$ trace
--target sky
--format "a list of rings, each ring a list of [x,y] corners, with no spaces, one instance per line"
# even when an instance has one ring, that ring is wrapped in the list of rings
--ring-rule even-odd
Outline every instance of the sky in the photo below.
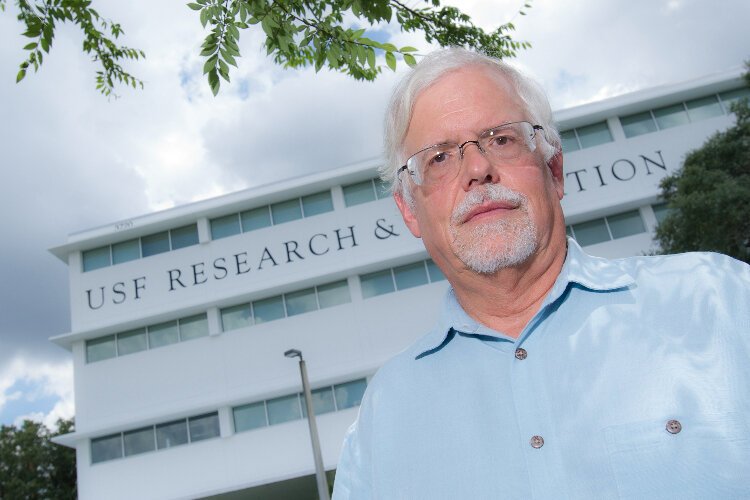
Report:
[[[70,331],[67,267],[46,249],[65,243],[68,234],[107,223],[246,188],[350,164],[380,155],[382,113],[392,87],[406,67],[401,62],[397,74],[387,71],[374,83],[356,82],[343,75],[323,70],[288,70],[275,66],[261,49],[263,38],[258,29],[243,30],[240,47],[243,54],[231,82],[214,98],[201,74],[200,44],[205,35],[196,14],[179,1],[94,0],[94,6],[103,16],[120,22],[125,32],[120,42],[146,51],[146,60],[126,63],[126,68],[145,82],[145,90],[118,89],[120,99],[106,99],[95,90],[95,66],[81,50],[81,36],[73,27],[62,24],[38,74],[31,71],[19,85],[14,82],[25,43],[13,0],[0,15],[0,209],[3,239],[0,254],[0,424],[19,424],[25,417],[52,425],[57,418],[74,415],[73,375],[70,353],[48,341],[49,337]],[[512,20],[517,28],[513,38],[533,44],[511,61],[541,82],[556,110],[662,84],[674,83],[741,66],[750,56],[750,33],[746,28],[750,7],[746,0],[725,0],[720,4],[707,0],[641,0],[619,1],[535,0],[525,16],[518,15],[522,0],[451,0],[486,30]],[[396,25],[377,26],[377,36],[399,46],[414,45],[422,55],[433,49],[417,35],[401,33]]]

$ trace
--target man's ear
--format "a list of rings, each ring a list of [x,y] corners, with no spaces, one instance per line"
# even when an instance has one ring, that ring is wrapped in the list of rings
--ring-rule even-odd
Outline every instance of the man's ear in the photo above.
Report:
[[[563,155],[561,150],[557,150],[555,154],[547,163],[547,165],[550,170],[552,176],[552,180],[559,198],[562,199],[564,195],[564,183],[563,160]]]
[[[405,200],[400,189],[394,189],[393,197],[401,213],[403,219],[406,225],[414,236],[421,239],[421,232],[419,228],[419,224],[413,210],[413,206]]]

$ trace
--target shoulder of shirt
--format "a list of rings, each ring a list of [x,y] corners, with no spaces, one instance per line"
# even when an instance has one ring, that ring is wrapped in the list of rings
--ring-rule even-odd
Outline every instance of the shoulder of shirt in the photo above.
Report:
[[[670,277],[683,281],[712,280],[726,282],[729,286],[733,281],[742,280],[747,285],[746,279],[750,272],[750,265],[723,254],[712,252],[689,252],[678,254],[629,257],[611,260],[625,272],[636,278],[651,276],[662,279]]]

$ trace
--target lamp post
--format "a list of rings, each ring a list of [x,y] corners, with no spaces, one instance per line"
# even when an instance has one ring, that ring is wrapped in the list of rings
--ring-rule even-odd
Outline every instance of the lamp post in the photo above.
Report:
[[[320,500],[329,500],[330,498],[327,481],[323,464],[317,428],[312,402],[312,398],[307,375],[306,365],[301,352],[296,349],[289,349],[283,355],[288,358],[299,358],[299,364],[305,402],[315,465],[317,487]]]

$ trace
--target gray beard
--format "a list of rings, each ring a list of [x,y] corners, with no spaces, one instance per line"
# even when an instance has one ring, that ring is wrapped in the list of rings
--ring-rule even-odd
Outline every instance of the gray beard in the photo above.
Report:
[[[529,213],[527,197],[500,184],[488,184],[470,192],[462,202],[454,209],[451,220],[450,232],[456,254],[461,261],[471,270],[480,274],[493,274],[502,269],[516,266],[526,261],[537,249],[536,235],[537,229]],[[502,219],[477,225],[470,230],[459,227],[459,221],[474,207],[490,200],[514,203],[524,218],[511,220]]]

